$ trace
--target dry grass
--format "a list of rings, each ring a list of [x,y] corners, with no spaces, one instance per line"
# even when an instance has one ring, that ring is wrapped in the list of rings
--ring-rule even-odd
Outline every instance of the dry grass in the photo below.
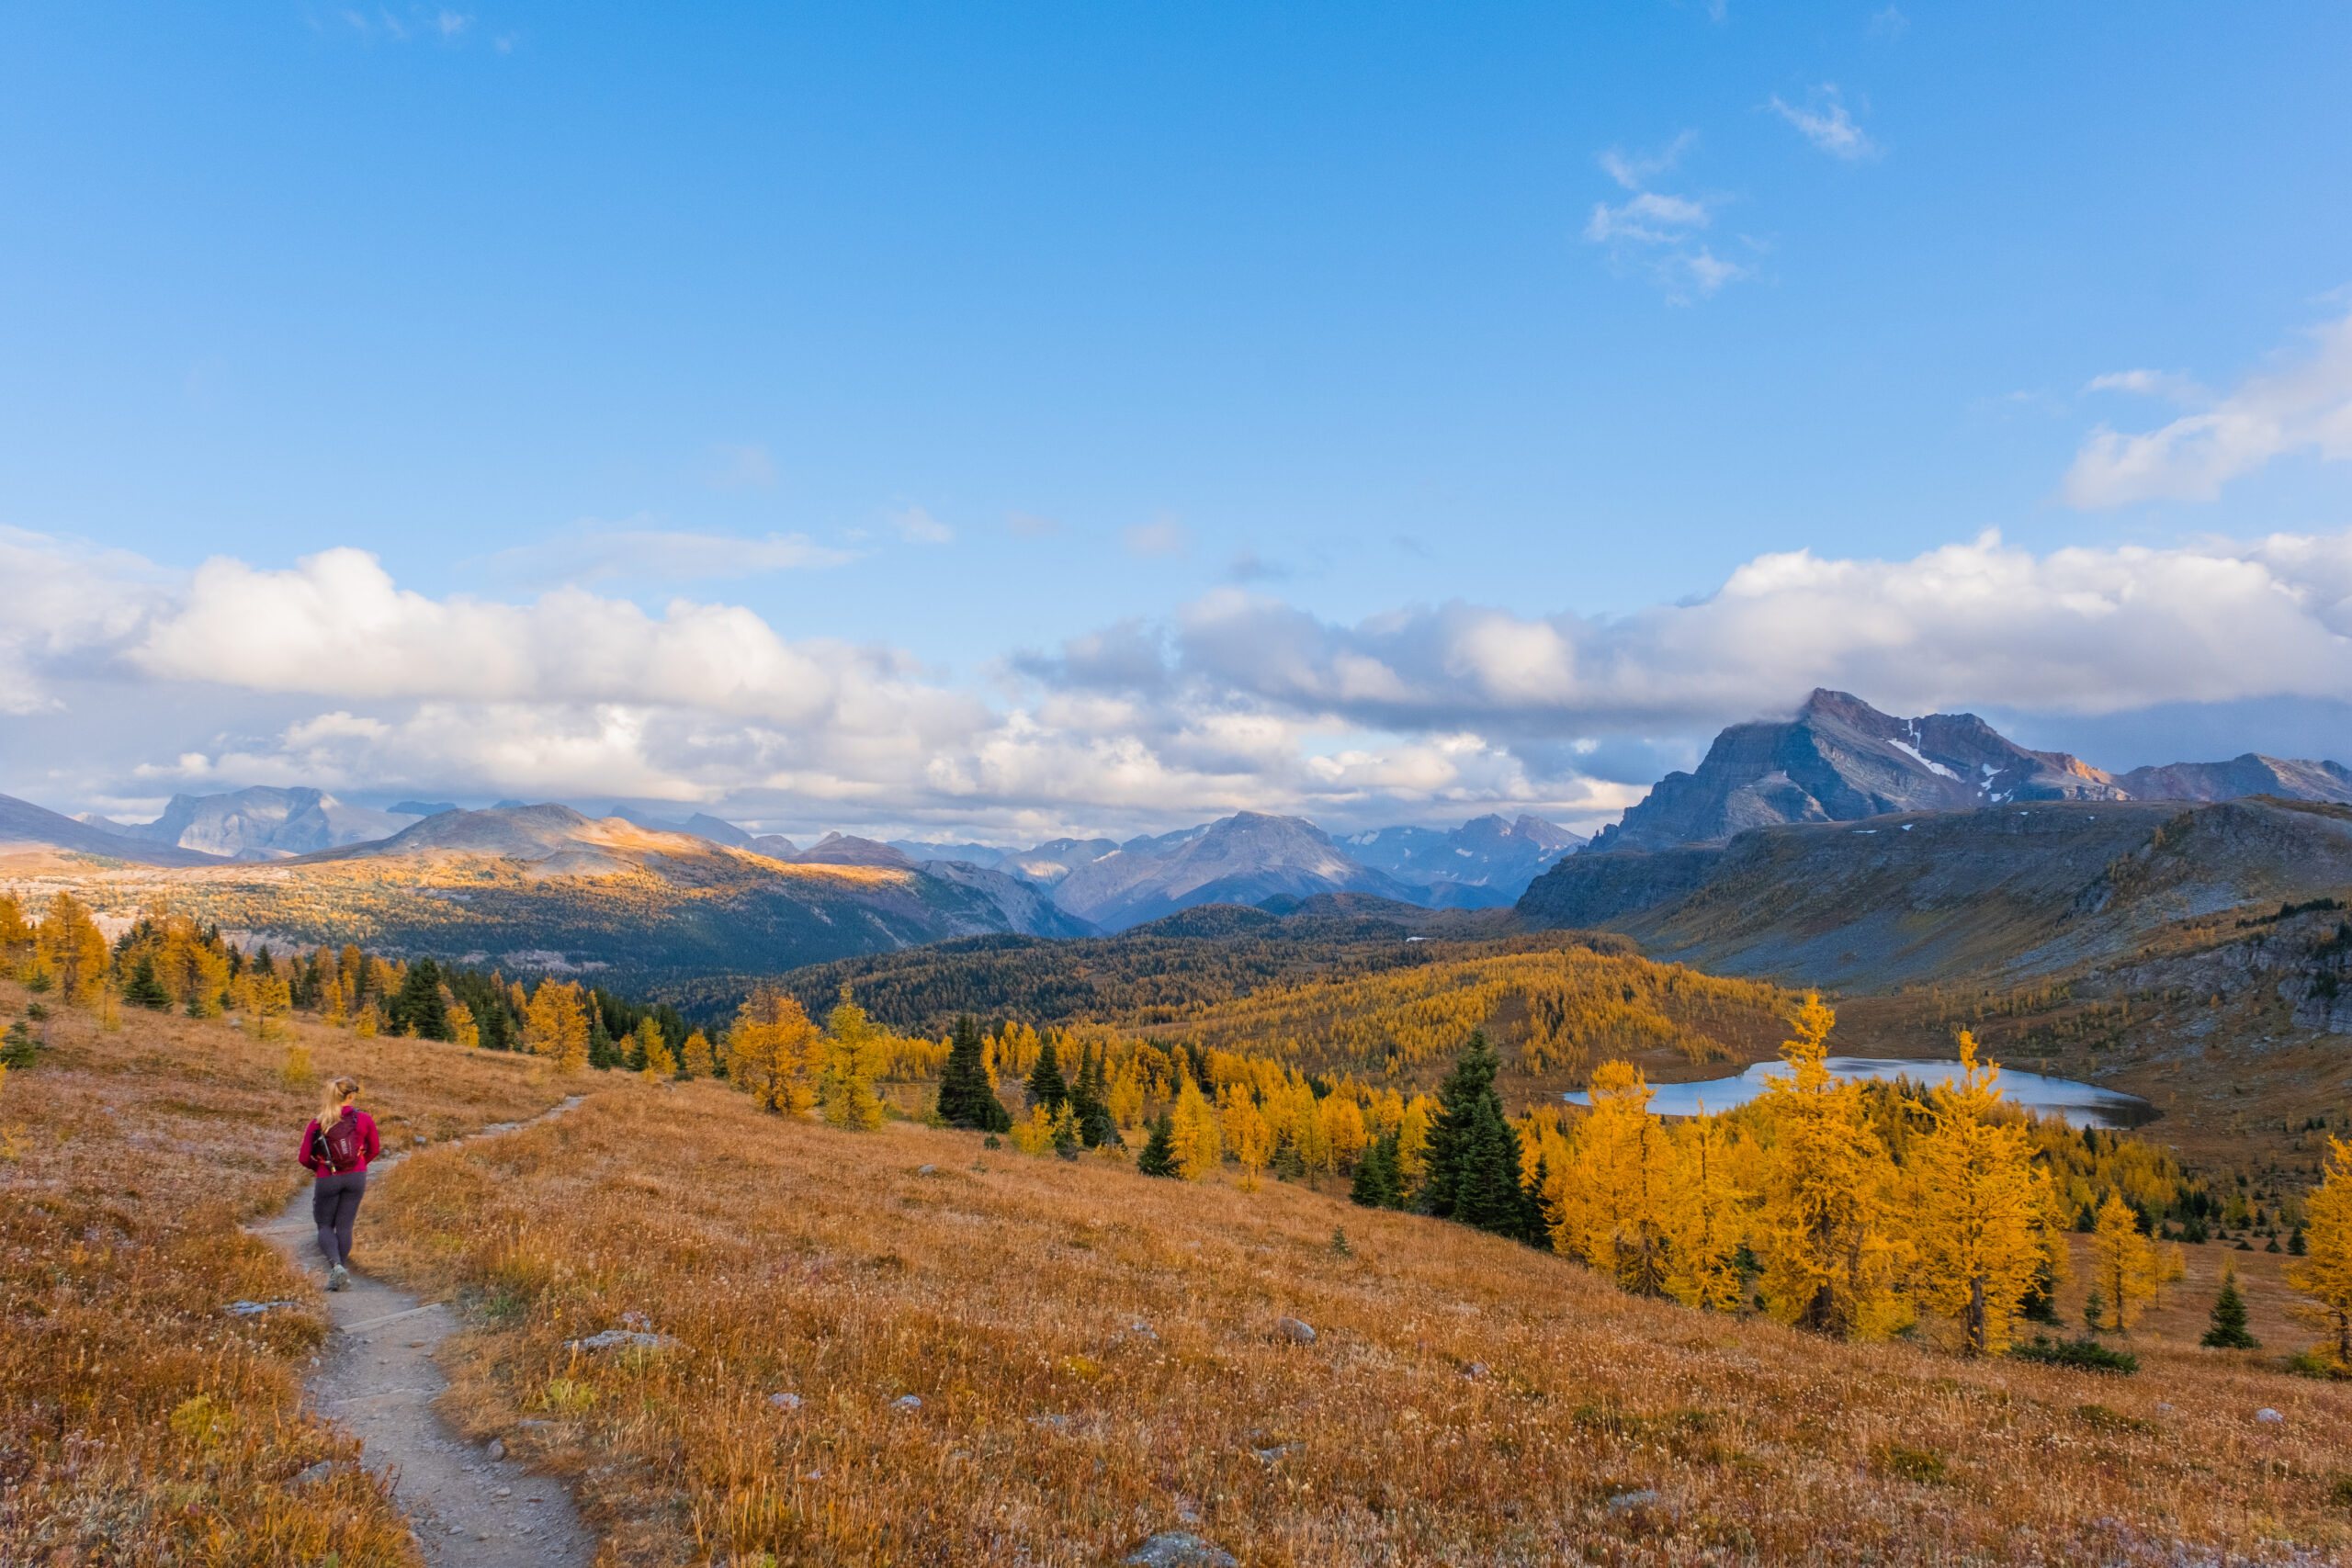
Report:
[[[2352,1551],[2352,1520],[2338,1493],[2352,1393],[2144,1334],[2143,1374],[2120,1380],[2011,1363],[1967,1364],[1905,1345],[1850,1347],[1623,1296],[1575,1265],[1432,1221],[1356,1209],[1324,1192],[1153,1181],[1091,1157],[1075,1164],[980,1150],[977,1136],[898,1123],[864,1136],[759,1115],[720,1086],[616,1083],[558,1123],[411,1161],[371,1203],[368,1240],[400,1269],[458,1287],[474,1305],[446,1410],[478,1439],[496,1435],[574,1481],[616,1562],[1101,1564],[1138,1536],[1189,1521],[1251,1564],[2140,1562],[2179,1542],[2236,1561],[2336,1561]],[[582,1353],[566,1344],[636,1315],[678,1343],[665,1351]],[[1315,1325],[1311,1347],[1275,1335],[1283,1314]]]
[[[299,1411],[300,1373],[326,1331],[314,1289],[266,1242],[242,1233],[238,1221],[277,1209],[305,1177],[291,1158],[316,1089],[280,1081],[288,1042],[254,1043],[220,1022],[129,1011],[121,1033],[100,1032],[86,1016],[52,1006],[47,1050],[35,1068],[9,1072],[0,1096],[0,1562],[272,1564],[405,1564],[420,1562],[405,1524],[375,1477],[345,1464],[327,1481],[297,1489],[291,1479],[317,1460],[354,1458],[357,1444]],[[530,1063],[415,1041],[368,1040],[299,1021],[290,1028],[322,1073],[358,1077],[390,1141],[434,1137],[540,1110],[560,1097],[557,1086],[529,1084]],[[294,1307],[238,1318],[223,1310],[235,1300],[295,1302]],[[28,998],[18,986],[0,981],[0,1017],[21,1016]]]

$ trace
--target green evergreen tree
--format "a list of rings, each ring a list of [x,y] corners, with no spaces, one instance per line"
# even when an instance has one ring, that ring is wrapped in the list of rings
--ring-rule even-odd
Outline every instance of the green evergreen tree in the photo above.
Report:
[[[1010,1132],[1012,1119],[1000,1100],[987,1074],[983,1036],[977,1020],[967,1014],[957,1020],[941,1081],[937,1106],[939,1117],[951,1126],[990,1133]]]
[[[2086,1331],[2094,1336],[2100,1332],[2106,1309],[2105,1300],[2101,1292],[2095,1288],[2089,1293],[2083,1306],[2083,1317]]]
[[[1173,1178],[1179,1175],[1174,1154],[1172,1116],[1164,1111],[1153,1123],[1150,1134],[1137,1159],[1136,1170],[1147,1176]]]
[[[394,1032],[412,1034],[419,1038],[444,1041],[454,1040],[454,1032],[447,1021],[446,1006],[441,996],[441,972],[431,957],[419,957],[410,965],[401,986],[387,1006],[387,1019]]]
[[[155,975],[153,955],[141,954],[124,987],[123,998],[130,1004],[153,1010],[168,1010],[171,1004],[170,993]]]
[[[607,1069],[619,1065],[620,1055],[605,1026],[603,1010],[592,997],[592,1003],[588,1010],[590,1024],[588,1064],[592,1068]]]
[[[1539,1153],[1537,1166],[1521,1190],[1519,1237],[1539,1250],[1553,1250],[1550,1224],[1544,1208],[1544,1191],[1548,1183],[1548,1161]]]
[[[2211,1313],[2211,1325],[2199,1341],[2203,1347],[2220,1348],[2257,1348],[2260,1342],[2247,1331],[2247,1310],[2238,1288],[2234,1270],[2225,1267],[2221,1289]]]
[[[2290,1256],[2301,1257],[2309,1255],[2304,1229],[2299,1223],[2292,1228],[2286,1251]]]
[[[1120,1142],[1115,1122],[1107,1106],[1107,1051],[1083,1051],[1080,1072],[1070,1094],[1070,1104],[1081,1139],[1086,1147],[1097,1147]]]
[[[1383,1134],[1358,1160],[1351,1190],[1351,1200],[1358,1205],[1366,1207],[1398,1208],[1397,1134],[1393,1131]]]
[[[1430,1127],[1421,1203],[1429,1213],[1522,1239],[1527,1233],[1517,1137],[1510,1127],[1493,1082],[1501,1062],[1482,1030],[1474,1030],[1463,1054],[1439,1090],[1440,1110]]]
[[[1026,1085],[1029,1100],[1032,1107],[1042,1105],[1052,1114],[1057,1114],[1069,1099],[1068,1087],[1060,1071],[1054,1042],[1049,1037],[1042,1046],[1039,1056]]]

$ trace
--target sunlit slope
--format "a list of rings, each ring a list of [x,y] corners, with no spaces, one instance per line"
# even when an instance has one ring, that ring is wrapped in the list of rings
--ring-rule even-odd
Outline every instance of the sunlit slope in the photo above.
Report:
[[[1487,1028],[1519,1073],[1574,1071],[1610,1055],[1662,1053],[1685,1063],[1750,1055],[1779,1039],[1788,996],[1768,984],[1720,979],[1641,959],[1621,937],[1560,932],[1471,940],[1430,934],[1377,916],[1278,918],[1255,909],[1207,907],[1114,938],[1054,944],[999,937],[839,963],[786,976],[807,1007],[820,1007],[846,982],[865,1007],[898,1028],[937,1035],[961,1012],[1049,1026],[1100,1025],[1168,1043],[1279,1055],[1305,1069],[1422,1078],[1449,1060],[1471,1028]],[[1430,932],[1493,930],[1462,920],[1421,927]]]
[[[1860,1348],[1622,1294],[1579,1265],[1435,1221],[1354,1208],[1329,1192],[1150,1179],[1091,1156],[1073,1163],[981,1149],[978,1136],[899,1123],[863,1135],[758,1113],[722,1085],[626,1084],[549,1127],[413,1161],[370,1203],[411,1280],[479,1303],[447,1409],[465,1427],[571,1477],[627,1562],[1100,1565],[1154,1530],[1190,1529],[1250,1563],[1665,1562],[2031,1562],[2181,1560],[2323,1562],[2352,1547],[2352,1527],[2331,1497],[2352,1393],[2143,1336],[2133,1380],[1952,1358],[1899,1344]],[[582,1336],[628,1325],[666,1338],[639,1354],[570,1350]],[[1284,1316],[1312,1326],[1312,1344],[1283,1332]]]
[[[770,974],[813,962],[1005,929],[1027,917],[1082,930],[1005,878],[955,880],[905,869],[786,863],[684,834],[656,832],[616,819],[593,821],[559,806],[453,814],[428,818],[392,839],[278,862],[167,871],[146,867],[48,868],[27,890],[69,886],[104,914],[128,915],[159,902],[281,946],[349,942],[393,951],[542,968],[553,961],[639,983],[683,976]]]

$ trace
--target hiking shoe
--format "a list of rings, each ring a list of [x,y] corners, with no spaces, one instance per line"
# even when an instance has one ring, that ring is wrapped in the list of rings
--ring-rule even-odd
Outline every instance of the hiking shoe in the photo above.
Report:
[[[347,1290],[351,1283],[349,1273],[344,1266],[338,1264],[331,1268],[327,1276],[326,1290],[333,1292]]]

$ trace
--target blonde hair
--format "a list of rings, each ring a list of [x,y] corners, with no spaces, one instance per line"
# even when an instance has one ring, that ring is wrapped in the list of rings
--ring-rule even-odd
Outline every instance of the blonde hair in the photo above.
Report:
[[[322,1122],[334,1120],[342,1104],[356,1098],[361,1091],[361,1086],[355,1080],[348,1077],[338,1077],[330,1080],[325,1084],[318,1119]]]

